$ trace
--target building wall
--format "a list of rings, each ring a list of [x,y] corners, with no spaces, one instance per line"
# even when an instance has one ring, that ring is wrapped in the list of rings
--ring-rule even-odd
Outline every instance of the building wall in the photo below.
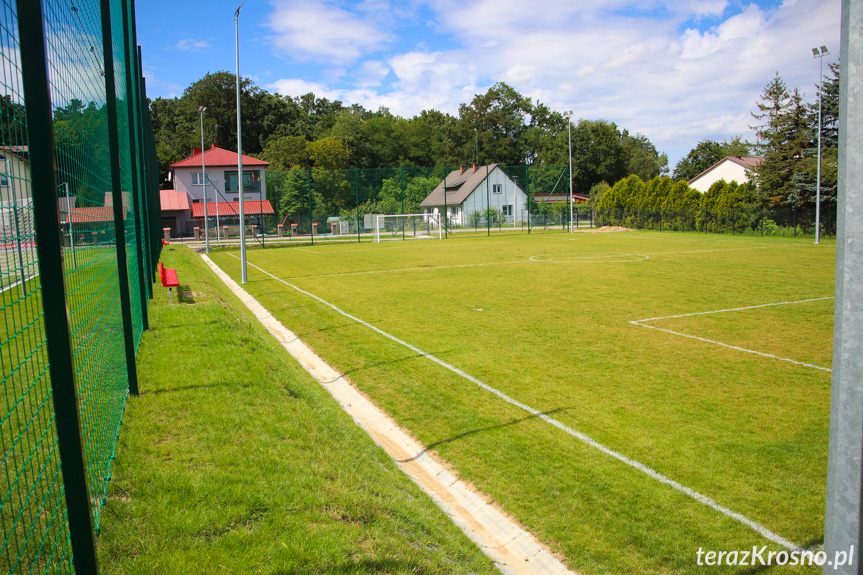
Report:
[[[30,197],[30,172],[29,163],[21,159],[18,155],[11,153],[0,153],[0,155],[5,156],[5,161],[0,162],[0,170],[6,175],[5,180],[6,185],[0,185],[0,201],[11,201],[13,198],[19,200]]]
[[[471,214],[478,212],[483,214],[489,206],[502,212],[505,205],[512,205],[514,210],[514,216],[506,216],[506,222],[512,222],[514,217],[516,222],[520,222],[523,218],[526,211],[526,195],[502,169],[496,167],[482,183],[463,202],[461,211],[462,225],[471,225]],[[501,185],[501,193],[493,193],[495,183]]]
[[[727,159],[714,168],[691,182],[690,187],[699,191],[705,194],[713,184],[721,180],[728,182],[736,181],[739,185],[750,182],[748,170],[737,164]]]
[[[207,202],[230,202],[239,200],[239,194],[235,192],[225,192],[226,172],[236,172],[236,166],[228,167],[219,166],[211,168],[206,166],[208,183],[207,188]],[[192,173],[201,173],[201,168],[184,168],[174,168],[174,189],[188,194],[190,203],[202,203],[204,199],[204,185],[192,184]],[[244,165],[243,172],[259,170],[261,178],[261,194],[250,192],[246,194],[245,199],[250,200],[266,200],[266,168],[256,166],[248,168]],[[191,218],[191,211],[187,211],[185,218],[179,219],[178,224],[178,233],[192,233],[195,226],[199,223]]]
[[[455,206],[447,206],[450,221],[455,225],[471,226],[471,214],[479,211],[482,215],[489,206],[502,212],[505,205],[513,205],[513,215],[505,217],[507,222],[520,222],[526,217],[526,206],[527,196],[502,169],[496,167],[480,185],[469,195],[461,205]],[[501,185],[501,193],[493,193],[495,183]],[[437,208],[438,213],[443,213],[443,205]],[[430,213],[434,212],[436,208],[425,209]]]

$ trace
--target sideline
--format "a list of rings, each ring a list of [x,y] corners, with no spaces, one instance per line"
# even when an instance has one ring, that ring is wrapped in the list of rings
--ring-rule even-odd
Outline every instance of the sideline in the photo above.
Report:
[[[801,547],[773,532],[757,522],[718,503],[712,499],[683,485],[643,464],[605,446],[585,434],[574,429],[542,412],[515,399],[446,362],[342,310],[333,304],[274,275],[251,263],[247,262],[249,266],[253,267],[262,273],[327,306],[344,316],[403,346],[453,372],[513,405],[543,420],[570,435],[606,454],[695,500],[750,528],[769,540],[791,550],[801,550]],[[239,259],[235,254],[228,254],[235,258]]]
[[[358,391],[348,380],[326,363],[297,336],[289,330],[210,259],[205,254],[201,254],[202,259],[282,345],[318,382],[322,384],[346,411],[423,491],[427,493],[452,521],[488,556],[493,560],[500,571],[507,575],[565,575],[573,573],[541,546],[531,534],[517,525],[457,478],[427,452],[427,448],[409,436],[389,417]]]
[[[645,324],[648,322],[686,317],[732,312],[776,306],[796,304],[836,299],[831,296],[801,300],[771,303],[742,307],[674,315],[636,320],[629,320],[631,324],[659,331],[708,343],[735,350],[806,367],[832,373],[832,369],[770,354],[688,334]]]

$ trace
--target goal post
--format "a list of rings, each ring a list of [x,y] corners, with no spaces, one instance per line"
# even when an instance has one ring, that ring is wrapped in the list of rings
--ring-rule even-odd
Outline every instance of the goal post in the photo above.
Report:
[[[394,239],[398,238],[425,239],[442,239],[442,228],[440,218],[440,214],[436,213],[377,215],[375,220],[374,235],[374,242],[379,243],[388,236]]]

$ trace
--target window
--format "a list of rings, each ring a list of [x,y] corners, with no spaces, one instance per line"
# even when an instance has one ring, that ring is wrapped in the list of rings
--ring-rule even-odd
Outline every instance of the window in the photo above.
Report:
[[[192,175],[192,185],[203,185],[203,172],[193,172]]]
[[[503,215],[508,217],[513,215],[513,206],[511,205],[503,205],[502,208]]]
[[[492,187],[492,192],[495,194],[501,194],[502,192],[502,184],[493,184]]]
[[[247,193],[251,192],[256,193],[261,193],[261,181],[260,170],[251,170],[249,171],[243,170],[243,191]],[[225,192],[238,193],[237,178],[237,172],[225,172]]]
[[[0,171],[3,171],[0,174],[0,187],[8,187],[9,185],[8,176],[7,171],[8,169],[6,161],[6,157],[0,154],[0,162],[3,162],[0,165]]]

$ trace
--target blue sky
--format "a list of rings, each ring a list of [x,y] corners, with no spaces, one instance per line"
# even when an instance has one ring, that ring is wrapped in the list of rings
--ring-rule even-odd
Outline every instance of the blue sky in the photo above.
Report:
[[[240,72],[267,90],[297,97],[307,92],[375,109],[383,106],[407,118],[432,107],[456,115],[458,107],[500,80],[559,111],[573,110],[575,118],[604,119],[649,137],[675,163],[702,139],[723,139],[739,133],[751,139],[752,112],[763,87],[778,71],[790,87],[800,87],[806,99],[813,99],[819,62],[811,57],[811,47],[826,45],[832,54],[823,63],[839,60],[840,0],[799,0],[748,2],[725,0],[403,0],[326,1],[322,0],[247,0],[240,15]],[[239,0],[182,1],[149,0],[137,3],[137,28],[150,97],[178,97],[188,85],[208,72],[235,70],[234,14]]]

